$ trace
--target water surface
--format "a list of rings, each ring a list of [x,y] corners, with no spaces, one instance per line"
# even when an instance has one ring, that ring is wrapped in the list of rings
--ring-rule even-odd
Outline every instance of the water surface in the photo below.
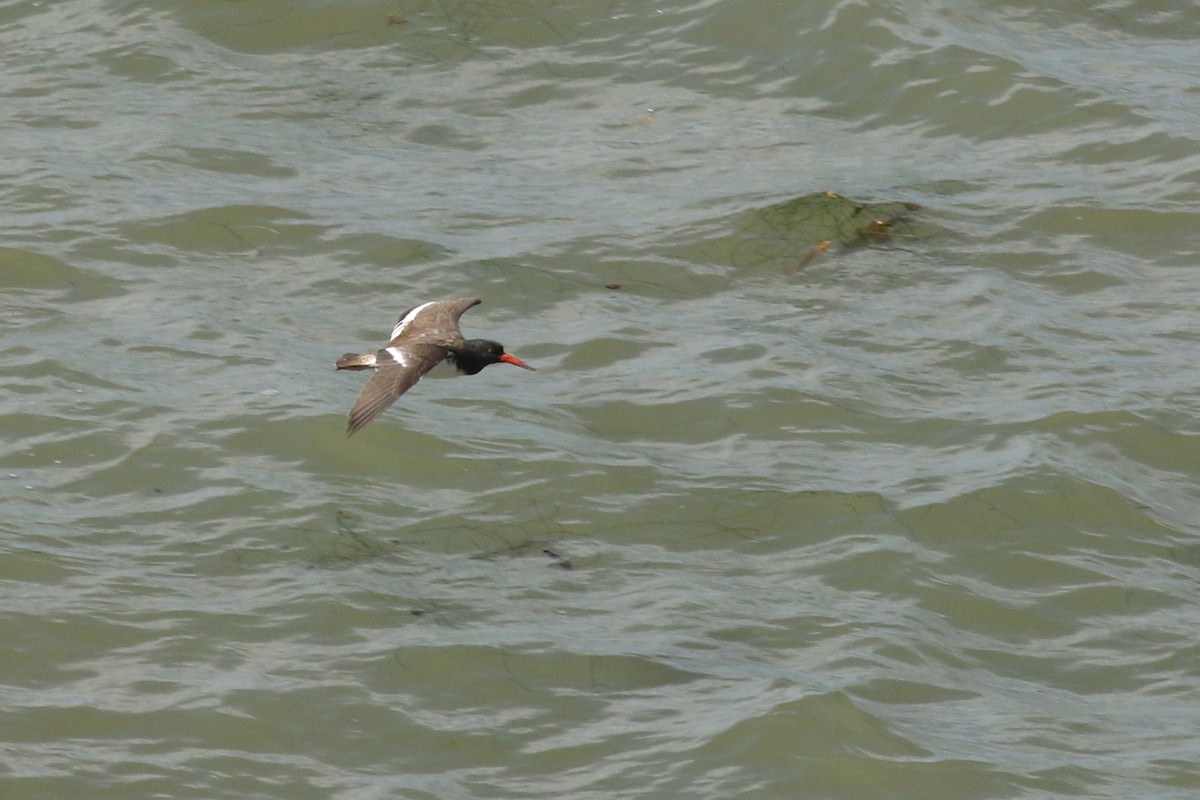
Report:
[[[1200,789],[1197,645],[1197,347],[1200,11],[1134,0],[1093,4],[829,2],[199,2],[180,5],[86,0],[0,5],[3,240],[0,244],[0,480],[3,787],[11,797],[513,798],[1189,798]],[[467,381],[425,381],[353,440],[344,438],[345,416],[364,378],[331,370],[341,353],[381,343],[400,312],[428,298],[482,296],[463,322],[467,334],[495,337],[539,371],[494,367]],[[829,190],[860,203],[919,204],[910,226],[806,260],[823,235],[779,220],[781,204]]]

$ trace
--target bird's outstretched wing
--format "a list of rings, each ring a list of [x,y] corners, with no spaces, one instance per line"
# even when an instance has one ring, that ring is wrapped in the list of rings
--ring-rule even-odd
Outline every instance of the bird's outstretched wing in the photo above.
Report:
[[[444,359],[447,353],[445,349],[432,344],[408,344],[402,349],[392,345],[377,352],[376,359],[376,370],[364,386],[349,414],[347,435],[352,436],[387,408],[416,383],[431,369]]]

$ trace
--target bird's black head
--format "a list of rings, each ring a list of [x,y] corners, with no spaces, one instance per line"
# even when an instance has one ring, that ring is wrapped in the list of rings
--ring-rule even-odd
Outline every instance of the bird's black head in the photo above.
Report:
[[[502,345],[495,341],[480,339],[467,340],[462,348],[449,354],[448,359],[453,362],[459,371],[467,375],[474,375],[489,365],[502,362],[511,364],[532,371],[534,368],[515,357],[506,353]]]

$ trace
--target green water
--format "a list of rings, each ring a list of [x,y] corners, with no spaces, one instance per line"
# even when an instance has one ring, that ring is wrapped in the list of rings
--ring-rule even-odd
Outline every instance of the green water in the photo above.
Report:
[[[510,2],[219,2],[134,4],[83,0],[0,4],[1,195],[0,288],[0,588],[0,796],[16,798],[969,798],[1192,798],[1200,788],[1197,486],[1198,125],[1194,96],[1200,12],[1137,1],[1045,9],[1020,3]],[[333,371],[335,357],[381,344],[400,312],[428,299],[479,295],[463,332],[497,339],[538,371],[494,367],[466,380],[423,382],[352,440],[344,419],[366,376]],[[871,210],[921,207],[868,241],[794,215],[798,200],[830,191]]]

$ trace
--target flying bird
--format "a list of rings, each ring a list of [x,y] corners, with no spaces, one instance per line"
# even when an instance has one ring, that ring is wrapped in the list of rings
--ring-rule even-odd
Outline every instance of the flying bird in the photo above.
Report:
[[[423,303],[405,312],[393,328],[390,341],[381,349],[363,354],[347,353],[334,363],[337,370],[374,370],[349,413],[347,436],[352,436],[387,408],[431,370],[444,362],[459,374],[474,375],[488,365],[503,362],[529,370],[535,369],[507,352],[499,342],[483,339],[464,339],[459,328],[459,319],[465,311],[481,302],[478,298],[457,298]]]

